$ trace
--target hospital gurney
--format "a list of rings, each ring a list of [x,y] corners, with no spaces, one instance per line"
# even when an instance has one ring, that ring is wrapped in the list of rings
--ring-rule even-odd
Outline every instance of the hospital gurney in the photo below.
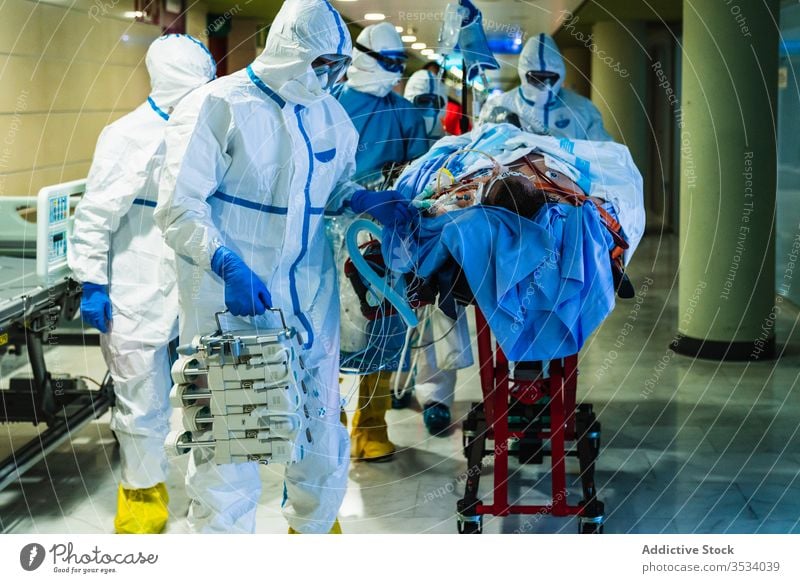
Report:
[[[66,242],[69,226],[70,209],[83,190],[83,180],[44,188],[27,206],[22,199],[11,199],[9,204],[28,213],[35,209],[38,221],[26,227],[14,216],[13,220],[25,238],[16,244],[8,237],[4,237],[3,247],[11,256],[0,254],[0,357],[10,352],[20,353],[24,345],[32,370],[32,378],[12,378],[8,389],[0,390],[2,409],[1,423],[45,423],[47,428],[22,447],[13,448],[10,456],[0,462],[0,490],[17,480],[21,475],[86,424],[105,413],[114,401],[110,378],[106,378],[98,390],[89,390],[83,379],[49,373],[45,359],[45,349],[48,345],[65,344],[67,338],[56,331],[58,327],[74,318],[80,303],[80,286],[69,279],[66,263]],[[36,242],[35,259],[30,252]],[[13,213],[3,213],[6,220]]]
[[[493,342],[492,333],[481,309],[475,306],[480,375],[483,401],[474,403],[463,425],[464,454],[468,461],[464,495],[457,503],[458,533],[482,533],[484,516],[530,515],[579,516],[579,533],[599,533],[603,532],[604,506],[597,498],[594,475],[600,444],[600,426],[590,404],[577,405],[578,354],[551,360],[543,366],[538,363],[515,363],[512,374],[510,364],[502,348]],[[527,209],[526,204],[538,196],[551,197],[551,201],[574,206],[593,204],[598,208],[615,245],[609,255],[615,279],[614,286],[620,296],[630,297],[632,290],[621,259],[627,244],[620,235],[619,223],[603,209],[599,202],[586,196],[578,185],[562,174],[548,169],[542,157],[525,156],[508,166],[511,180],[520,180],[520,192],[527,192],[507,207],[523,215]],[[545,456],[550,458],[551,500],[543,504],[513,503],[509,501],[509,459],[512,455],[521,464],[543,464]],[[490,199],[492,192],[481,188],[502,174],[496,163],[492,171],[440,191],[437,201],[446,200],[457,206],[475,204],[476,195]],[[582,498],[576,505],[568,502],[566,460],[568,456],[578,457]],[[482,458],[493,455],[493,501],[486,505],[479,497],[479,485],[484,466]],[[487,449],[487,441],[493,441],[493,447]],[[486,200],[494,204],[503,202]]]
[[[578,515],[580,533],[602,533],[604,505],[598,500],[593,473],[600,446],[600,426],[590,404],[577,405],[577,354],[585,340],[614,307],[614,296],[631,297],[634,291],[624,269],[642,233],[641,178],[623,145],[605,146],[597,166],[571,152],[593,153],[591,146],[512,132],[509,140],[498,125],[477,131],[461,141],[445,137],[425,159],[416,160],[397,182],[426,217],[411,228],[400,226],[384,231],[382,270],[403,289],[415,278],[433,286],[433,295],[452,294],[462,303],[475,304],[482,402],[474,403],[464,425],[464,452],[468,462],[464,497],[457,503],[458,532],[481,533],[484,515]],[[539,464],[550,458],[551,498],[544,504],[531,504],[509,499],[509,457],[516,457],[521,464]],[[498,240],[477,234],[475,227],[507,237],[514,233],[519,260],[503,261],[505,271],[495,270],[492,248]],[[571,456],[578,457],[582,495],[580,502],[568,501],[566,459]],[[485,456],[495,457],[492,502],[484,503],[478,494]],[[484,257],[470,274],[463,260],[471,261],[476,254]],[[379,285],[371,285],[370,292],[380,297]],[[420,294],[406,298],[409,306]],[[402,314],[394,301],[387,301]]]

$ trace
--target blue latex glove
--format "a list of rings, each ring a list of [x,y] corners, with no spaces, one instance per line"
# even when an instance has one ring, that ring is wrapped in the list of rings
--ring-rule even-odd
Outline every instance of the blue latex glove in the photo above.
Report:
[[[224,297],[226,306],[234,316],[251,316],[263,314],[272,307],[271,296],[265,285],[260,279],[244,262],[238,255],[227,247],[221,246],[216,251],[211,262],[212,270],[225,281]]]
[[[375,191],[361,190],[354,193],[351,199],[350,206],[355,213],[368,213],[384,226],[389,226],[397,222],[407,223],[412,220],[415,210],[411,207],[410,203],[400,192],[392,190],[382,191]]]
[[[81,311],[82,321],[104,333],[108,333],[108,325],[112,319],[112,304],[107,290],[107,286],[87,282],[82,284]]]

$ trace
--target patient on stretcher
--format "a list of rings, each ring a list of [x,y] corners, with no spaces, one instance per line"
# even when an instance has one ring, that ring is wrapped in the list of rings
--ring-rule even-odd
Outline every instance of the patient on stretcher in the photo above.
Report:
[[[535,187],[527,177],[519,173],[509,172],[500,175],[494,180],[488,183],[485,194],[479,200],[474,188],[464,187],[445,193],[434,193],[431,197],[431,206],[424,211],[429,216],[437,216],[461,208],[467,208],[476,204],[481,204],[503,208],[529,219],[533,218],[547,200],[545,192]]]

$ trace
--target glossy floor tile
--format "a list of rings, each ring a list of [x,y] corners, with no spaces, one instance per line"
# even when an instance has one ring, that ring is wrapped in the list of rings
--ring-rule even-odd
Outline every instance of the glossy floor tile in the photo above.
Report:
[[[753,364],[736,364],[694,360],[673,354],[668,348],[677,320],[676,241],[671,238],[644,241],[629,270],[641,296],[635,300],[618,302],[616,310],[590,340],[581,355],[580,399],[593,403],[604,430],[596,480],[606,508],[606,531],[614,533],[800,533],[800,340],[795,332],[799,314],[785,303],[778,322],[778,336],[783,354],[780,360]],[[455,533],[455,506],[463,491],[466,467],[458,428],[443,438],[426,434],[417,405],[410,409],[390,412],[390,434],[400,450],[393,461],[381,464],[352,463],[348,491],[340,513],[343,528],[350,533]],[[0,494],[0,528],[7,532],[70,533],[111,532],[119,458],[106,416],[89,425]],[[576,532],[576,519],[536,516],[485,518],[485,532],[524,533]],[[264,486],[258,520],[259,532],[285,532],[286,525],[279,511],[282,493],[280,468],[263,468]],[[101,377],[104,370],[98,349],[58,348],[47,354],[53,371]],[[550,480],[543,466],[511,467],[510,498],[533,503],[546,501]],[[188,500],[181,484],[187,460],[178,458],[172,465],[169,532],[185,532]],[[461,371],[453,424],[458,426],[480,393],[476,368]],[[0,428],[0,455],[7,455],[11,445],[37,435],[34,427],[3,424]],[[3,385],[22,363],[8,356],[1,369]],[[628,322],[633,325],[619,348],[614,345]],[[484,499],[490,499],[489,476],[481,483]],[[570,502],[578,502],[579,488],[572,488]],[[570,459],[573,479],[578,468]],[[653,280],[645,292],[641,284]]]

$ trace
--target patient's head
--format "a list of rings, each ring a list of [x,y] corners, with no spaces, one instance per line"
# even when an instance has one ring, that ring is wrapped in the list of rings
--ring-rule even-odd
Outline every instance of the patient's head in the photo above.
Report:
[[[485,205],[502,207],[529,219],[534,217],[547,200],[546,194],[542,190],[535,188],[530,180],[526,176],[519,174],[509,174],[499,178],[492,183],[483,201]]]

